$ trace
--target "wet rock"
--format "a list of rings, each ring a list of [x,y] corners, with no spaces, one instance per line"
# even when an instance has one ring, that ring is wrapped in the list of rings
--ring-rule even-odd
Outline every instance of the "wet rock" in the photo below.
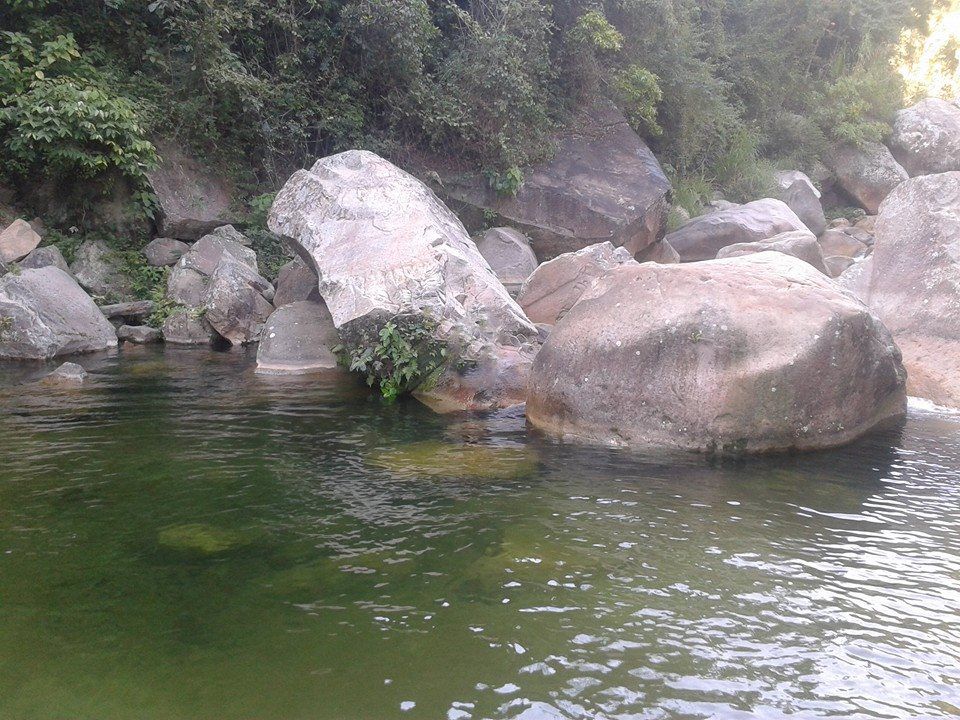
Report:
[[[171,238],[156,238],[149,243],[144,247],[143,252],[149,265],[158,267],[173,266],[186,253],[190,250],[190,245],[182,241]]]
[[[449,351],[440,386],[450,388],[462,377],[457,368],[497,361],[502,348],[521,348],[532,359],[536,330],[494,275],[457,218],[419,181],[371,152],[350,151],[319,160],[311,169],[295,172],[277,196],[269,217],[270,230],[298,245],[300,254],[311,259],[319,274],[320,290],[348,352],[361,351],[369,338],[377,336],[388,321],[399,316],[432,332],[435,341]],[[523,402],[526,383],[518,387],[487,387],[467,398],[459,394],[455,398],[469,408],[494,407]]]
[[[88,374],[83,367],[78,364],[70,362],[65,362],[43,379],[44,383],[51,384],[59,384],[63,383],[76,384],[84,382]]]
[[[870,214],[876,214],[882,201],[895,187],[908,178],[907,172],[896,161],[890,152],[884,145],[877,143],[867,143],[861,148],[850,146],[842,146],[834,149],[829,158],[831,167],[843,189],[851,196]]]
[[[559,321],[579,300],[582,295],[599,279],[618,266],[636,262],[625,248],[615,248],[611,242],[605,242],[557,257],[540,265],[524,283],[518,296],[518,302],[531,321],[536,323],[553,324]]]
[[[731,245],[763,241],[785,232],[807,229],[793,211],[782,201],[770,198],[766,198],[725,210],[721,210],[695,218],[678,230],[666,236],[666,240],[679,254],[681,262],[688,262],[714,259],[721,248]]]
[[[35,269],[43,267],[56,267],[69,274],[70,274],[70,269],[59,249],[54,246],[48,246],[44,247],[39,247],[30,252],[25,258],[18,263],[21,269]]]
[[[165,528],[160,531],[157,538],[159,546],[184,554],[205,556],[217,555],[248,545],[251,540],[239,532],[202,523],[189,523]]]
[[[477,248],[502,283],[507,287],[520,285],[536,268],[538,264],[536,256],[530,246],[528,238],[515,229],[506,227],[488,229],[477,241]]]
[[[163,340],[162,332],[159,329],[147,326],[138,326],[122,325],[117,332],[119,340],[136,344],[149,344],[159,342]]]
[[[202,305],[205,309],[205,319],[218,334],[234,345],[258,341],[264,324],[274,309],[267,297],[273,297],[274,290],[271,284],[252,269],[229,254],[225,253],[211,276],[202,300]]]
[[[788,205],[812,233],[818,236],[826,230],[827,224],[821,201],[821,194],[806,174],[798,171],[784,171],[776,174],[777,197]]]
[[[827,268],[824,261],[824,257],[817,239],[811,232],[804,230],[782,233],[767,240],[751,243],[742,243],[731,245],[721,249],[717,255],[718,259],[737,257],[768,251],[778,252],[795,257],[808,263],[822,273],[827,274]]]
[[[960,171],[960,109],[952,103],[936,98],[927,98],[897,113],[889,143],[894,156],[911,177],[953,171]]]
[[[173,312],[164,322],[162,329],[164,341],[171,344],[190,345],[209,345],[215,342],[219,336],[206,320],[202,312],[188,309]]]
[[[736,453],[831,447],[851,441],[888,419],[904,415],[906,406],[905,375],[898,350],[888,332],[865,306],[805,262],[780,253],[763,253],[686,265],[633,264],[613,270],[558,323],[533,364],[526,418],[535,426],[552,434],[607,444]]]
[[[55,267],[22,270],[19,274],[8,274],[0,278],[0,357],[30,359],[47,359],[66,354],[86,352],[116,347],[117,339],[114,329],[92,300],[70,275]]]
[[[339,343],[339,337],[328,310],[323,302],[299,300],[282,306],[270,315],[263,330],[257,354],[257,372],[264,374],[301,374],[337,370],[338,362],[333,350]]]
[[[510,446],[488,446],[476,444],[453,443],[438,441],[425,441],[376,450],[367,457],[367,462],[400,476],[417,478],[445,477],[463,479],[511,479],[527,477],[535,473],[538,467],[537,457],[530,448]]]
[[[26,256],[40,244],[42,238],[26,221],[19,218],[15,220],[0,233],[0,262],[7,264],[15,262]]]
[[[296,257],[281,268],[277,279],[274,301],[274,305],[278,308],[297,301],[321,301],[319,290],[319,282],[316,272],[304,263],[302,259]]]
[[[70,270],[81,286],[93,295],[116,300],[131,297],[132,292],[130,279],[122,270],[116,253],[102,240],[93,239],[84,241],[76,252],[75,258]]]

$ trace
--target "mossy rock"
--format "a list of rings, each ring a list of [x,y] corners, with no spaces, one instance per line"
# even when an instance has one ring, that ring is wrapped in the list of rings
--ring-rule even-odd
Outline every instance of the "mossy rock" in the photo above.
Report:
[[[504,446],[490,446],[471,444],[460,444],[438,441],[424,441],[401,446],[377,450],[369,455],[367,459],[372,464],[399,475],[429,477],[456,477],[466,479],[513,479],[531,476],[536,470],[539,462],[536,456],[529,448]]]
[[[210,556],[225,553],[250,544],[250,538],[239,532],[202,523],[189,523],[168,527],[160,530],[157,537],[158,543],[162,548],[187,555],[202,556]]]

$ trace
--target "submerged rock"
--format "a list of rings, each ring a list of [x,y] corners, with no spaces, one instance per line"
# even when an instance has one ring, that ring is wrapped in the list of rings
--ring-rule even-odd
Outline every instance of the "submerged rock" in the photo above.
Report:
[[[43,379],[43,382],[49,384],[57,384],[61,383],[78,384],[84,382],[88,374],[83,367],[78,364],[70,362],[65,362]]]
[[[890,333],[864,306],[808,264],[780,253],[764,253],[686,265],[639,264],[618,268],[598,283],[555,328],[533,365],[526,417],[534,426],[557,435],[608,444],[737,453],[832,447],[851,441],[882,422],[906,413],[905,373]]]
[[[190,523],[170,527],[160,530],[157,537],[158,544],[164,548],[185,554],[206,556],[222,554],[249,544],[251,540],[239,532],[202,523]]]
[[[494,362],[505,349],[523,352],[528,366],[538,334],[479,253],[460,221],[418,180],[374,154],[366,151],[350,151],[319,160],[310,170],[297,171],[278,194],[269,217],[270,230],[294,243],[318,271],[320,291],[348,352],[362,352],[388,321],[401,316],[410,324],[425,328],[449,353],[439,388],[459,390],[450,398],[468,408],[498,407],[523,402],[526,384],[473,389],[461,369]]]
[[[17,218],[0,233],[0,263],[7,264],[18,261],[26,256],[40,244],[42,238],[27,221]]]
[[[323,302],[301,300],[284,305],[271,314],[265,324],[257,354],[257,372],[264,374],[301,374],[337,370],[338,362],[333,350],[339,343],[339,338],[330,313]]]
[[[117,339],[114,329],[92,300],[70,275],[55,267],[22,270],[19,274],[9,274],[0,278],[0,357],[30,359],[47,359],[66,354],[86,352],[116,347]]]
[[[954,171],[960,171],[960,109],[953,103],[936,98],[926,98],[913,106],[898,112],[890,139],[890,146],[895,158],[911,176],[916,176]]]
[[[464,479],[510,479],[527,477],[535,473],[538,467],[538,459],[534,452],[528,447],[482,445],[453,443],[438,441],[424,441],[395,447],[380,449],[367,456],[368,462],[396,474],[409,477],[444,477]]]

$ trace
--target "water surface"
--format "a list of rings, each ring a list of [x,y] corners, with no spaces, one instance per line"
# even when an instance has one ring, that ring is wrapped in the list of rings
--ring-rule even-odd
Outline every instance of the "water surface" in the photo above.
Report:
[[[530,433],[516,415],[438,417],[414,402],[383,406],[358,386],[314,380],[256,377],[249,355],[168,348],[81,359],[92,375],[81,389],[44,386],[38,366],[0,365],[0,718],[18,720],[297,720],[646,718],[929,717],[960,715],[960,416],[913,408],[905,426],[836,452],[716,464],[699,457],[655,458],[553,443]]]

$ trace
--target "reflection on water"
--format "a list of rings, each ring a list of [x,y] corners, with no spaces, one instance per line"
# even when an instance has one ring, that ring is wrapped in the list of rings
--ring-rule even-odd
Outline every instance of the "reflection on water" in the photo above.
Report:
[[[437,416],[413,402],[387,407],[369,399],[363,387],[324,386],[322,379],[257,377],[245,353],[136,349],[117,355],[81,359],[92,375],[81,389],[38,385],[42,368],[6,364],[0,378],[0,719],[246,720],[468,718],[926,717],[960,715],[960,417],[915,407],[905,427],[837,452],[716,464],[694,457],[658,458],[554,444],[527,433],[521,416],[508,413],[485,418]]]

